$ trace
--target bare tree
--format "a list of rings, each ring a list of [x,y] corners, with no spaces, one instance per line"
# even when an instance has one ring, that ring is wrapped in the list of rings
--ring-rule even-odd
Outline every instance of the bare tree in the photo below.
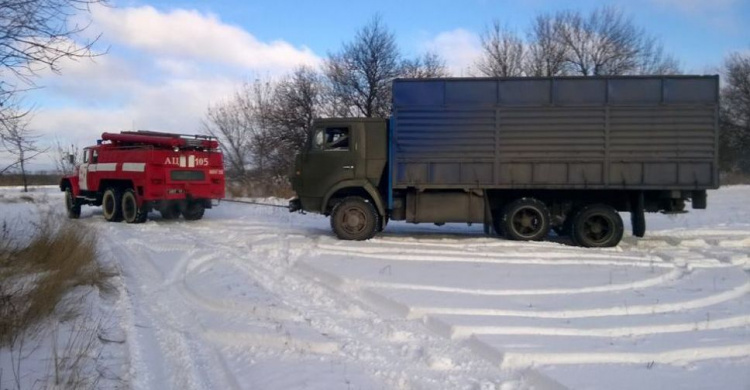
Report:
[[[721,91],[722,104],[720,115],[721,132],[720,137],[720,156],[723,170],[730,171],[741,171],[745,173],[750,173],[750,137],[750,54],[733,53],[726,59],[723,71],[725,84]]]
[[[579,12],[565,11],[554,15],[558,25],[558,41],[566,47],[565,61],[571,73],[585,76],[606,75],[619,75],[661,72],[675,73],[677,65],[673,58],[665,55],[655,39],[639,28],[616,7],[599,7],[586,16]]]
[[[33,86],[33,78],[44,68],[59,72],[61,60],[87,58],[98,55],[91,50],[98,37],[79,44],[75,40],[89,26],[72,23],[73,16],[82,12],[88,12],[91,5],[98,4],[105,4],[107,0],[0,0],[0,121],[17,119],[10,114],[14,112],[13,95],[23,89],[15,80],[19,81],[29,86]]]
[[[207,119],[202,123],[205,131],[219,140],[224,156],[224,162],[227,168],[227,176],[232,180],[245,181],[248,177],[248,171],[251,160],[249,146],[252,140],[252,136],[249,126],[246,122],[246,116],[243,112],[243,107],[240,100],[245,98],[244,93],[238,92],[227,101],[208,106]]]
[[[481,36],[482,55],[478,60],[476,64],[477,69],[485,76],[496,77],[511,77],[524,75],[524,67],[525,49],[523,40],[517,34],[506,27],[496,20]]]
[[[80,153],[80,148],[74,144],[68,144],[56,138],[52,153],[52,158],[57,174],[62,176],[72,174],[75,170],[75,159]],[[70,156],[73,156],[73,161],[71,161]]]
[[[350,115],[366,117],[386,117],[390,112],[391,81],[400,74],[400,55],[393,35],[384,24],[379,16],[375,16],[371,22],[358,31],[353,41],[345,44],[341,52],[329,55],[324,65],[324,72],[330,87],[332,102],[339,107],[338,112],[348,110]]]
[[[547,77],[567,74],[565,64],[568,49],[564,43],[562,43],[559,37],[563,28],[563,24],[561,20],[549,14],[541,14],[536,16],[528,30],[527,37],[529,42],[527,52],[526,72],[528,76]]]
[[[3,130],[0,140],[3,146],[8,153],[14,157],[14,162],[0,171],[4,172],[10,169],[18,168],[22,177],[24,192],[28,192],[27,163],[41,154],[46,152],[46,149],[40,149],[36,144],[39,137],[29,128],[30,119],[30,115],[12,112],[2,124]]]
[[[410,60],[408,59],[403,61],[402,64],[401,76],[408,78],[424,78],[447,77],[449,73],[444,61],[437,53],[431,52],[427,52],[422,55]]]
[[[637,67],[633,73],[641,75],[670,75],[682,73],[678,60],[673,56],[665,52],[663,46],[653,38],[647,38],[644,42],[638,61]]]
[[[273,159],[272,155],[277,152],[276,148],[277,144],[271,132],[271,124],[269,119],[272,108],[273,85],[269,81],[259,80],[245,86],[244,98],[239,100],[240,106],[245,117],[245,123],[249,131],[250,137],[250,152],[251,160],[255,173],[255,178],[265,183],[271,173],[270,161]]]
[[[314,119],[323,115],[323,82],[320,75],[308,67],[300,67],[277,84],[274,88],[271,107],[268,111],[268,122],[272,130],[269,135],[275,140],[277,152],[272,157],[273,171],[278,175],[289,172],[293,164],[295,155],[304,148],[312,130]]]

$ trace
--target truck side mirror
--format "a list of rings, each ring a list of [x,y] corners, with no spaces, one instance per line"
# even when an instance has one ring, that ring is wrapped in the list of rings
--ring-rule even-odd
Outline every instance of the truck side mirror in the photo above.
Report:
[[[75,160],[75,155],[73,154],[68,154],[67,157],[67,159],[70,165],[75,165],[76,161]]]

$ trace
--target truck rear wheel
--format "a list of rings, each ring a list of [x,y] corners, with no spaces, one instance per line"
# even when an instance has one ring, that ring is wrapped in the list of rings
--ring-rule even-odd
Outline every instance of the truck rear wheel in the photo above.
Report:
[[[583,207],[575,216],[572,223],[572,231],[571,233],[574,243],[584,247],[613,247],[617,245],[622,238],[624,229],[622,219],[613,207],[603,204],[596,204]]]
[[[185,208],[182,212],[184,219],[190,221],[203,219],[205,209],[202,203],[198,202],[189,202]]]
[[[503,234],[510,239],[524,241],[540,240],[546,237],[550,228],[550,214],[548,209],[544,203],[534,198],[522,198],[508,204],[504,209],[502,214],[502,218],[499,224]]]
[[[122,220],[122,216],[121,199],[122,195],[120,191],[115,188],[107,188],[103,194],[102,203],[102,207],[104,218],[109,222],[119,222]]]
[[[359,197],[348,197],[339,202],[333,209],[330,220],[332,229],[338,238],[345,240],[366,240],[371,238],[377,233],[378,222],[379,218],[374,206],[370,203]]]
[[[136,195],[134,189],[128,189],[122,194],[121,205],[123,219],[128,223],[144,223],[147,219],[147,213],[144,207],[138,207]]]
[[[645,208],[644,193],[640,192],[634,196],[633,202],[631,210],[631,218],[632,232],[633,236],[638,237],[643,237],[646,231]]]
[[[78,202],[73,195],[71,187],[67,187],[65,191],[65,202],[66,210],[68,218],[72,219],[76,219],[80,218],[81,210],[81,206]]]

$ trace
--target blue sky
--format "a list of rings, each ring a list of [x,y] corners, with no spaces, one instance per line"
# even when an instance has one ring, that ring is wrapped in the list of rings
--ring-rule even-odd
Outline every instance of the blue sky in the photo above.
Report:
[[[179,8],[194,9],[219,15],[224,22],[241,26],[262,40],[282,39],[296,45],[305,45],[320,55],[336,49],[374,14],[380,14],[396,35],[404,51],[418,51],[425,38],[456,29],[480,32],[492,19],[497,19],[522,32],[535,14],[567,9],[589,10],[606,3],[620,8],[633,18],[635,23],[662,40],[666,48],[680,59],[685,69],[691,72],[703,72],[719,63],[724,55],[730,51],[750,48],[750,1],[728,0],[701,0],[563,1],[528,0],[505,1],[495,0],[417,0],[342,1],[326,0],[289,2],[285,1],[252,1],[226,0],[222,1],[165,1],[133,2],[132,4],[149,4],[161,10]]]
[[[207,106],[228,98],[243,82],[259,77],[279,77],[301,64],[319,66],[328,53],[336,51],[376,14],[380,14],[387,25],[395,34],[403,55],[412,56],[428,50],[435,51],[445,59],[454,75],[469,76],[479,51],[479,34],[494,18],[522,33],[535,14],[566,9],[587,11],[604,4],[617,6],[633,18],[634,23],[661,40],[666,50],[677,58],[686,72],[699,74],[716,73],[724,57],[731,51],[750,51],[750,0],[633,0],[629,1],[475,0],[416,0],[341,1],[327,0],[290,2],[277,0],[251,1],[229,0],[212,1],[174,0],[112,0],[114,7],[95,7],[87,18],[92,23],[86,33],[90,36],[102,33],[99,48],[108,47],[107,54],[92,61],[63,61],[61,75],[43,71],[37,83],[41,88],[27,95],[24,104],[37,107],[32,126],[47,144],[56,139],[81,145],[91,144],[103,131],[142,129],[200,133]],[[37,161],[37,168],[50,167],[50,156]]]

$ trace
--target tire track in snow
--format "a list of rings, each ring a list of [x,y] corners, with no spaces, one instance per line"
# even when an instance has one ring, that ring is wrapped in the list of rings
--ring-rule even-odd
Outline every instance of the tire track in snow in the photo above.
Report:
[[[139,352],[133,356],[142,360],[131,365],[136,368],[134,384],[134,388],[149,389],[155,388],[168,389],[238,388],[236,380],[230,373],[224,370],[220,361],[211,361],[210,357],[216,358],[216,352],[191,335],[202,333],[194,322],[182,320],[174,311],[180,309],[171,305],[175,301],[164,297],[170,292],[164,288],[162,283],[144,284],[142,279],[164,280],[163,274],[148,251],[149,243],[141,240],[129,240],[127,246],[135,246],[134,250],[128,249],[115,238],[109,244],[123,269],[129,274],[126,281],[134,310],[135,329],[130,329],[129,334],[138,340],[127,340]],[[117,235],[113,228],[107,233]],[[154,271],[160,277],[154,278]],[[224,375],[215,375],[220,372]]]

